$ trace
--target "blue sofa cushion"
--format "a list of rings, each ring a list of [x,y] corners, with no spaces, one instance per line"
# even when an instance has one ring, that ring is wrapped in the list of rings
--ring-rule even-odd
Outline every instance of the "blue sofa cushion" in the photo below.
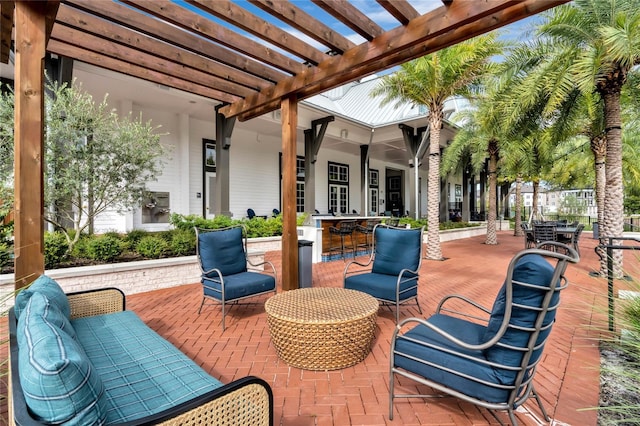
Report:
[[[523,305],[540,307],[545,295],[545,288],[550,285],[554,272],[554,267],[543,257],[537,254],[528,254],[519,259],[514,269],[513,280],[527,283],[542,287],[539,291],[514,284],[513,291],[513,303]],[[506,301],[506,292],[504,284],[499,292],[492,309],[491,315],[484,339],[488,340],[495,336],[504,318]],[[489,360],[511,366],[519,366],[522,360],[522,353],[503,347],[495,346],[486,350],[486,355]],[[523,327],[533,327],[537,312],[531,310],[519,308],[515,305],[512,310],[510,324]],[[526,347],[531,332],[508,328],[498,343],[521,347]],[[506,371],[500,376],[503,383],[511,383],[516,375]],[[543,327],[555,320],[555,310],[547,312],[543,322]],[[546,330],[542,331],[538,337],[536,345],[542,342],[550,332],[550,327]],[[557,290],[552,297],[550,306],[556,305],[559,301],[560,294]],[[532,354],[530,363],[536,362],[542,351],[542,347]]]
[[[233,300],[260,293],[270,291],[275,289],[275,278],[270,275],[248,271],[231,275],[224,276],[225,288],[225,300]],[[221,291],[221,286],[218,280],[214,279],[203,279],[202,282],[204,285],[204,294],[218,300],[222,300]]]
[[[377,273],[365,273],[347,277],[344,282],[344,288],[361,291],[369,294],[378,299],[392,302],[396,302],[396,286],[398,278],[397,275],[389,275]],[[399,302],[417,296],[417,276],[410,274],[405,274],[403,280],[412,276],[415,278],[401,283],[399,297]]]
[[[411,230],[379,227],[375,229],[375,255],[372,270],[373,273],[392,275],[397,276],[402,269],[417,270],[420,262],[421,244],[421,229],[409,229]]]
[[[56,281],[45,275],[42,275],[27,287],[18,292],[16,296],[14,311],[17,319],[20,317],[21,313],[32,295],[37,292],[44,294],[51,303],[56,305],[62,314],[69,318],[70,318],[70,307],[67,296]]]
[[[56,325],[60,315],[52,319],[53,310],[43,295],[36,293],[31,296],[18,322],[18,330],[23,330],[24,335],[19,337],[19,378],[26,402],[34,417],[44,422],[71,425],[102,424],[106,418],[106,404],[103,383],[80,345],[66,332]]]
[[[210,376],[200,367],[170,343],[147,326],[137,315],[129,310],[111,314],[73,319],[72,324],[85,351],[101,378],[105,388],[107,419],[106,424],[115,424],[133,420],[157,413],[222,386],[221,382]]]
[[[482,400],[490,402],[506,402],[510,390],[501,389],[486,385],[472,379],[446,371],[445,369],[449,369],[476,379],[496,383],[499,370],[480,362],[488,360],[482,350],[465,350],[453,344],[424,325],[417,325],[396,341],[396,351],[406,355],[394,354],[394,365],[422,376],[435,382],[443,384],[450,388]],[[458,318],[440,314],[436,314],[428,318],[428,322],[469,344],[482,344],[486,330],[484,326]],[[461,356],[447,353],[440,349],[430,348],[408,340],[415,339],[421,342],[428,342],[441,348],[453,350],[462,354]],[[427,365],[411,359],[409,355],[428,362],[433,365]]]
[[[199,244],[199,253],[201,261],[202,269],[206,271],[216,268],[220,270],[223,275],[231,275],[247,271],[246,262],[246,256],[244,250],[242,232],[242,228],[236,227],[230,229],[208,232],[201,232],[198,234]],[[215,274],[210,275],[215,277]]]

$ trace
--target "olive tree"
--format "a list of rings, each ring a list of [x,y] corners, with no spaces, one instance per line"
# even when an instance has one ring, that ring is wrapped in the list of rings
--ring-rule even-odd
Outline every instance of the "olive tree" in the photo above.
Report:
[[[167,151],[160,143],[160,135],[149,121],[143,122],[141,117],[135,119],[130,115],[122,118],[107,104],[107,95],[97,104],[91,95],[74,83],[70,85],[65,84],[49,83],[45,105],[45,220],[64,233],[71,249],[79,239],[82,233],[92,232],[93,220],[99,215],[108,211],[121,213],[139,207],[145,195],[147,183],[156,180],[161,170]],[[5,122],[0,129],[0,150],[2,154],[0,170],[4,182],[13,181],[13,126]],[[0,113],[13,109],[13,93],[7,92],[0,98]],[[13,116],[4,118],[13,122]]]

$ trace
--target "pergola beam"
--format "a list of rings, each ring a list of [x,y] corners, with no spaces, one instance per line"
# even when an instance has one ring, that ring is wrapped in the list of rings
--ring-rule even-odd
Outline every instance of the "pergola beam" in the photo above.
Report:
[[[329,58],[314,68],[310,68],[299,74],[279,82],[275,87],[264,89],[259,93],[224,108],[221,112],[227,116],[239,116],[242,121],[269,112],[276,100],[295,93],[299,100],[319,93],[331,87],[336,87],[379,70],[391,67],[437,50],[558,5],[569,0],[551,0],[547,1],[529,0],[517,1],[487,0],[482,2],[453,1],[450,6],[442,6],[413,20],[406,26],[401,26],[387,32],[367,43],[360,44],[341,55]]]

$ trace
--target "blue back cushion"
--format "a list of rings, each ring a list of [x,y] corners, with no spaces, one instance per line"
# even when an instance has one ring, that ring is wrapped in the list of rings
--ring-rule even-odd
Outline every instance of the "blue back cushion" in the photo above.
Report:
[[[18,330],[23,330],[24,334],[19,336],[19,378],[26,402],[34,417],[46,423],[64,423],[70,425],[103,424],[106,418],[106,403],[103,383],[80,345],[68,333],[56,325],[58,319],[51,316],[55,309],[51,309],[46,297],[40,294],[33,294],[18,321]]]
[[[392,275],[398,275],[402,269],[417,270],[420,263],[421,245],[421,229],[400,229],[381,227],[375,228],[375,254],[372,272],[381,274]]]
[[[75,340],[76,336],[75,330],[72,326],[70,320],[58,309],[57,305],[53,304],[43,293],[35,293],[30,298],[25,307],[24,312],[29,312],[29,315],[36,313],[45,319],[45,321],[53,326],[57,327],[65,332]],[[18,322],[17,329],[17,335],[20,346],[22,345],[27,334],[25,327],[29,322],[25,320]],[[31,332],[33,336],[37,339],[38,328],[34,328]]]
[[[220,270],[223,275],[231,275],[246,271],[246,258],[243,245],[242,228],[236,227],[230,229],[208,232],[202,232],[198,234],[199,253],[203,270],[207,271],[216,268]]]
[[[33,294],[38,292],[44,294],[51,303],[56,305],[62,314],[69,318],[70,318],[70,306],[66,295],[60,286],[56,281],[45,275],[42,275],[30,285],[22,290],[16,295],[15,304],[15,314],[18,319]]]
[[[554,271],[554,267],[548,261],[538,254],[528,254],[519,259],[514,269],[513,280],[527,283],[542,287],[550,286]],[[546,292],[544,288],[538,290],[517,285],[513,285],[513,304],[541,307]],[[499,329],[504,317],[506,304],[506,297],[505,286],[503,285],[495,301],[485,336],[486,341],[494,336]],[[512,366],[519,366],[523,354],[497,345],[485,351],[488,360]],[[537,311],[520,308],[514,306],[511,315],[510,324],[525,327],[533,327],[537,316]],[[531,332],[508,328],[499,342],[510,345],[520,347],[526,347]],[[555,319],[555,310],[547,312],[543,322],[543,326],[547,325]],[[559,301],[560,292],[556,291],[552,297],[550,306],[556,305]],[[550,328],[539,335],[536,344],[544,340],[550,331]],[[530,362],[534,362],[542,351],[538,350],[533,355]]]

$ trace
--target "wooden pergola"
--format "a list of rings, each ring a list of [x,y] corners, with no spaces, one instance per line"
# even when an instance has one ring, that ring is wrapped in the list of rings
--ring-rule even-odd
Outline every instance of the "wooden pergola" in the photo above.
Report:
[[[298,257],[295,196],[297,105],[301,100],[481,34],[556,6],[570,0],[442,0],[437,8],[421,15],[408,0],[376,0],[397,22],[397,26],[388,31],[347,0],[310,0],[321,13],[314,17],[299,7],[300,3],[283,0],[247,0],[262,13],[252,12],[229,0],[186,0],[183,4],[165,0],[136,0],[102,1],[88,0],[4,1],[0,1],[0,62],[8,63],[11,48],[15,51],[15,284],[20,289],[44,272],[43,237],[44,229],[43,172],[43,149],[44,57],[49,52],[220,101],[218,112],[226,119],[245,121],[277,109],[282,111],[283,207],[282,272],[284,289],[297,288]],[[358,44],[323,22],[319,16],[329,16],[359,35],[364,41]],[[264,19],[260,13],[267,14],[314,40],[312,44]]]

